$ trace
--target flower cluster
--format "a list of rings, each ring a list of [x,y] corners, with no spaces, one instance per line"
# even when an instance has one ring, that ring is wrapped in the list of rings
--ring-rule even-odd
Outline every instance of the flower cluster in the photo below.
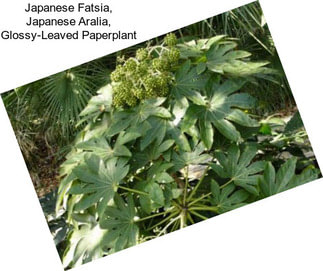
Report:
[[[171,85],[174,80],[172,70],[178,63],[180,56],[179,49],[175,48],[176,42],[176,36],[173,34],[169,34],[165,36],[163,45],[138,49],[135,56],[122,61],[111,74],[111,79],[113,87],[113,102],[115,106],[120,107],[128,106],[132,107],[138,104],[141,100],[158,97],[164,97],[168,95]]]

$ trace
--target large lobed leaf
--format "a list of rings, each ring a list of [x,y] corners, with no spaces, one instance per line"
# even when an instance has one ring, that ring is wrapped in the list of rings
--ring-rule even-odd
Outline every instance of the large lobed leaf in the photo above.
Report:
[[[117,158],[112,158],[105,163],[104,161],[97,156],[91,155],[90,157],[86,158],[84,163],[76,167],[73,171],[73,174],[78,178],[79,182],[73,184],[69,191],[70,194],[78,194],[82,195],[81,199],[75,204],[75,211],[80,211],[86,209],[95,204],[98,204],[98,213],[101,215],[108,203],[114,196],[117,190],[119,183],[123,181],[129,170],[129,166],[125,165],[124,161],[120,160]]]
[[[246,191],[242,190],[236,190],[236,186],[234,184],[230,184],[227,186],[221,189],[217,182],[213,180],[211,182],[211,191],[212,195],[211,202],[212,205],[216,206],[217,210],[217,213],[221,214],[222,213],[235,209],[244,205],[248,203],[244,202],[249,196],[249,195]]]
[[[104,214],[100,222],[101,228],[108,230],[108,234],[105,242],[112,245],[111,247],[113,251],[118,251],[136,244],[138,239],[139,229],[135,222],[136,215],[136,211],[134,203],[132,196],[128,196],[126,203],[117,193],[114,199],[115,206],[108,206],[105,210]]]
[[[270,72],[271,70],[263,67],[270,63],[266,61],[260,62],[250,62],[247,58],[252,55],[248,52],[240,50],[233,50],[237,47],[237,43],[231,41],[222,42],[213,44],[206,54],[207,61],[206,64],[209,70],[217,73],[224,74],[228,74],[232,76],[246,77],[247,76],[261,74]]]
[[[203,97],[205,104],[199,103],[194,103],[189,106],[181,123],[181,127],[184,132],[188,130],[197,123],[200,129],[201,138],[207,148],[211,149],[213,142],[213,127],[217,129],[220,133],[230,140],[235,142],[239,141],[241,137],[239,132],[235,127],[233,123],[236,123],[243,126],[251,127],[255,127],[259,126],[258,122],[248,116],[248,115],[237,108],[244,109],[252,108],[255,104],[255,100],[250,95],[243,93],[234,93],[241,89],[245,82],[244,80],[227,80],[222,84],[213,84],[212,88],[208,91],[207,96]]]
[[[262,161],[252,162],[253,158],[255,157],[257,152],[257,148],[250,146],[246,146],[242,153],[240,153],[240,148],[236,145],[231,145],[228,150],[227,155],[219,151],[214,154],[218,162],[211,164],[212,169],[218,174],[221,178],[228,179],[227,183],[232,183],[243,188],[250,193],[257,195],[259,194],[258,187],[259,175],[256,174],[264,170],[264,162]]]
[[[319,170],[309,167],[305,169],[299,174],[295,174],[296,164],[298,159],[294,157],[286,161],[279,169],[276,174],[275,169],[271,163],[267,161],[264,171],[264,175],[260,179],[261,196],[266,197],[285,191],[286,190],[311,181],[317,179],[319,172]]]

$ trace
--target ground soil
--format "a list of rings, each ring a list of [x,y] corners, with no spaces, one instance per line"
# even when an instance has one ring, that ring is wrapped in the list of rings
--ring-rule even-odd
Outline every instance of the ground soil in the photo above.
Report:
[[[57,152],[58,148],[57,146],[50,146],[42,140],[37,140],[36,144],[37,148],[34,155],[35,159],[32,164],[28,163],[29,172],[38,197],[40,198],[56,189],[59,184],[59,180],[58,173],[60,161],[57,156]]]

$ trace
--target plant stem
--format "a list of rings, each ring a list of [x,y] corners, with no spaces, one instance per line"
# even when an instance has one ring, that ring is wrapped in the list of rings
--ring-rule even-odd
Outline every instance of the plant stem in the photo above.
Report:
[[[187,210],[183,209],[180,214],[180,227],[181,229],[185,227],[186,227],[186,222],[187,218],[186,215],[186,211]]]
[[[214,207],[210,206],[201,206],[199,207],[193,207],[189,208],[189,211],[195,210],[210,211],[217,212],[217,207],[213,206]]]
[[[185,207],[186,203],[187,190],[188,184],[188,166],[186,166],[185,181],[184,193],[183,198],[183,204]]]
[[[178,212],[176,212],[172,213],[172,214],[161,221],[147,229],[147,231],[148,231],[164,223],[168,220],[175,216],[176,215],[178,215]]]
[[[202,215],[197,212],[191,210],[190,212],[194,215],[204,220],[208,219],[208,218]]]
[[[182,206],[174,200],[172,202],[180,211],[182,208]]]
[[[145,192],[133,189],[127,187],[121,186],[118,185],[118,188],[134,193],[148,196],[149,194]]]
[[[161,231],[157,236],[158,237],[162,235],[162,234],[166,232],[167,228],[169,227],[181,217],[179,216],[177,217],[176,217],[172,219],[171,220]]]
[[[234,181],[234,179],[230,179],[228,182],[220,186],[220,190],[221,189],[225,187]]]
[[[213,193],[210,192],[196,199],[188,204],[188,207],[201,200],[211,195]]]
[[[173,225],[173,226],[171,230],[172,233],[177,227],[178,229],[179,223],[180,223],[178,219],[177,219]]]
[[[159,213],[144,217],[137,220],[135,221],[137,222],[141,222],[148,219],[153,218],[158,216],[163,215],[169,212],[171,212],[172,209],[169,209],[169,210]]]
[[[140,181],[144,181],[145,180],[139,177],[140,176],[133,175],[133,179],[134,178]]]
[[[198,188],[204,179],[209,168],[209,166],[207,166],[202,176],[194,188],[191,192],[187,200],[190,201],[190,200],[194,195],[198,189]]]
[[[192,223],[190,224],[194,224],[194,221],[189,212],[187,212],[187,216],[188,220]]]

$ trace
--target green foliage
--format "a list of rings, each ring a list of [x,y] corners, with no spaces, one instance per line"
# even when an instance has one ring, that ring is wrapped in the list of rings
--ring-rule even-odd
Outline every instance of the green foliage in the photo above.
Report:
[[[259,0],[229,11],[217,16],[212,17],[178,30],[176,33],[181,41],[195,40],[199,38],[204,39],[208,39],[215,36],[226,35],[233,38],[238,43],[240,48],[242,48],[253,55],[253,59],[262,62],[269,62],[269,67],[274,69],[275,73],[267,81],[259,79],[253,81],[258,85],[250,84],[247,86],[246,91],[258,99],[260,103],[258,107],[253,110],[259,114],[273,113],[279,110],[284,110],[293,108],[295,103],[281,63],[272,38],[263,12],[260,5]],[[265,75],[259,74],[261,78]],[[264,77],[268,78],[267,73]]]
[[[176,99],[174,111],[177,117],[179,110],[182,114],[187,108],[187,99],[198,104],[207,95],[203,93],[201,97],[200,91],[210,78],[210,71],[212,71],[212,80],[220,85],[219,78],[248,78],[243,87],[243,92],[248,93],[258,99],[258,105],[249,109],[248,113],[267,114],[281,109],[294,111],[295,103],[292,96],[261,8],[258,1],[202,21],[149,41],[149,49],[140,44],[91,62],[67,70],[16,89],[3,95],[4,101],[21,149],[33,176],[37,176],[36,172],[43,160],[45,144],[49,157],[58,162],[69,149],[68,145],[79,131],[87,124],[87,136],[91,137],[91,131],[98,136],[104,132],[104,122],[109,121],[109,114],[100,115],[100,112],[108,113],[107,108],[112,104],[101,104],[99,113],[96,112],[95,100],[107,94],[111,96],[111,91],[106,90],[104,95],[93,96],[93,116],[84,112],[89,119],[79,114],[97,89],[110,81],[110,76],[114,83],[105,87],[115,89],[114,102],[119,101],[119,106],[128,108],[138,104],[147,98],[174,95]],[[212,132],[215,125],[209,122],[200,121],[185,134],[199,132],[208,149],[212,147],[212,137],[221,138],[216,131]],[[234,126],[239,128],[241,122],[256,126],[256,122],[249,119],[238,110],[230,113],[225,122],[234,122]],[[188,151],[187,142],[177,127],[167,130],[181,147]],[[224,123],[223,131],[237,139],[239,134]],[[190,61],[188,68],[179,73],[184,58]],[[103,121],[94,124],[89,120],[93,117],[102,117]],[[238,128],[241,137],[245,136],[244,131]],[[145,82],[138,80],[143,78],[146,73]],[[111,76],[109,70],[115,70]],[[94,130],[93,125],[99,126]],[[87,108],[92,107],[90,102]],[[217,77],[214,73],[222,75]],[[299,138],[304,138],[301,133]]]
[[[236,191],[235,187],[233,184],[229,184],[228,186],[221,188],[217,182],[213,180],[211,182],[211,187],[212,197],[210,201],[212,205],[216,206],[217,213],[221,214],[222,213],[229,211],[242,206],[246,204],[246,200],[249,196],[249,195],[246,191],[240,190]]]
[[[303,171],[299,175],[295,175],[295,171],[297,159],[295,158],[291,158],[284,163],[279,169],[276,174],[275,169],[270,162],[267,163],[265,168],[263,177],[260,180],[261,194],[265,197],[273,195],[282,192],[286,190],[308,182],[313,180],[317,178],[318,174],[319,173],[317,169],[309,167]]]
[[[289,121],[286,126],[284,130],[285,133],[292,133],[297,131],[298,130],[303,128],[304,126],[298,110]]]
[[[256,195],[259,193],[257,188],[259,175],[254,175],[264,170],[264,161],[259,161],[252,163],[251,162],[256,155],[257,149],[254,147],[246,146],[241,155],[239,147],[235,145],[231,145],[228,149],[228,154],[226,155],[221,152],[216,152],[214,155],[218,162],[218,164],[211,164],[212,169],[216,172],[218,176],[222,178],[229,179],[225,185],[229,185],[232,181],[236,186],[240,186],[250,193]]]
[[[43,182],[47,175],[54,175],[60,161],[69,149],[69,145],[77,132],[83,127],[79,115],[88,102],[90,98],[102,84],[106,84],[109,80],[107,69],[103,66],[101,60],[98,60],[55,74],[43,79],[15,89],[2,95],[3,100],[5,105],[23,155],[25,159],[38,195],[42,196],[45,186]],[[49,174],[47,168],[50,162],[52,174]],[[46,167],[46,172],[39,171]]]
[[[143,44],[126,49],[106,58],[79,66],[16,89],[3,97],[20,145],[27,161],[33,161],[37,149],[37,140],[43,137],[47,146],[57,142],[61,147],[75,138],[70,151],[60,168],[61,182],[56,196],[42,200],[47,219],[65,268],[71,268],[245,205],[316,179],[320,174],[298,111],[292,110],[293,115],[290,119],[280,114],[269,115],[270,111],[295,106],[265,20],[258,3],[253,3],[218,16],[211,18]],[[56,217],[53,205],[47,204],[56,198]],[[254,114],[265,111],[264,118]]]
[[[138,226],[135,224],[136,212],[133,199],[130,195],[127,198],[127,205],[124,201],[120,196],[116,195],[116,197],[114,201],[116,206],[108,206],[105,210],[104,215],[100,221],[100,225],[102,229],[107,229],[109,233],[108,240],[105,241],[108,243],[113,243],[112,247],[114,251],[118,251],[136,244],[137,242],[139,230]]]
[[[79,120],[79,115],[91,97],[102,84],[106,84],[109,80],[100,78],[105,74],[105,77],[108,78],[107,70],[103,67],[99,60],[92,63],[82,65],[50,76],[22,87],[16,89],[3,96],[4,101],[10,116],[15,117],[16,115],[13,111],[16,106],[20,104],[25,104],[25,110],[29,110],[25,116],[32,117],[33,131],[36,133],[45,134],[48,141],[54,141],[65,139],[64,143],[68,142],[78,130],[74,127]]]
[[[108,234],[108,230],[103,230],[96,224],[92,227],[93,222],[91,223],[82,224],[79,226],[74,228],[73,232],[71,232],[68,238],[69,242],[67,247],[62,258],[62,261],[65,267],[77,266],[83,263],[86,263],[94,259],[101,258],[104,254],[104,248],[106,244],[105,240]]]
[[[72,150],[61,167],[62,181],[58,192],[57,211],[62,211],[72,228],[64,258],[67,267],[72,267],[98,257],[104,256],[147,240],[187,226],[314,179],[318,176],[319,172],[310,161],[297,168],[296,162],[306,161],[294,157],[285,163],[273,155],[268,156],[268,150],[275,151],[286,146],[285,141],[279,145],[273,138],[289,138],[289,142],[295,142],[289,136],[290,126],[301,132],[299,125],[288,124],[284,135],[285,124],[273,124],[271,119],[258,121],[250,112],[258,102],[244,91],[248,82],[265,77],[273,71],[266,68],[266,62],[252,62],[248,52],[236,50],[237,43],[223,36],[177,44],[173,34],[168,34],[161,45],[137,49],[135,55],[123,60],[111,74],[112,83],[100,89],[97,96],[92,97],[80,116],[84,128],[77,136]],[[154,80],[165,72],[171,79],[167,84],[167,92],[160,93],[161,86],[156,87],[154,94],[138,96],[133,88],[147,93],[148,80]],[[163,60],[172,61],[175,54],[176,63],[164,66]],[[144,63],[148,64],[140,75],[138,68]],[[93,234],[95,238],[88,238]]]
[[[98,204],[99,215],[101,214],[110,200],[113,198],[119,184],[128,173],[129,167],[124,165],[124,163],[116,158],[109,159],[107,163],[105,163],[99,158],[93,155],[88,158],[85,158],[84,164],[79,165],[72,170],[79,182],[73,184],[69,191],[70,194],[81,194],[82,196],[80,200],[74,206],[75,211],[80,211],[88,208],[96,203]]]

